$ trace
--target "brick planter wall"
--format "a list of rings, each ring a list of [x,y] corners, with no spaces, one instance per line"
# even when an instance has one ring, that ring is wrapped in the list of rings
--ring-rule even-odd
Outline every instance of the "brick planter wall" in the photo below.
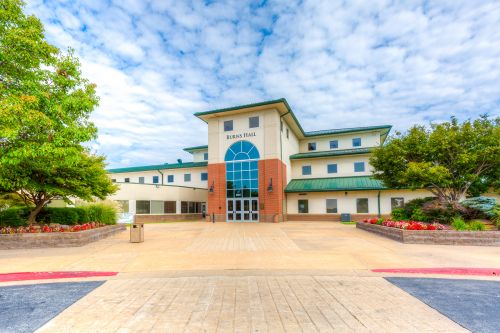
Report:
[[[341,214],[314,214],[308,213],[306,214],[287,214],[285,218],[288,221],[325,221],[340,222]],[[374,214],[351,214],[351,221],[361,221],[367,219],[378,218],[378,215]],[[391,215],[381,215],[382,218],[389,218]]]
[[[356,225],[357,228],[375,233],[404,243],[415,244],[427,244],[450,245],[463,245],[486,246],[500,246],[500,231],[466,231],[444,230],[437,231],[415,230],[407,230],[359,222]]]
[[[152,215],[134,215],[134,221],[140,223],[157,222],[161,222],[184,221],[202,221],[203,219],[202,214],[156,214]]]
[[[41,248],[64,247],[79,247],[102,239],[126,229],[125,225],[117,224],[94,229],[76,232],[66,232],[62,233],[58,232],[52,233],[36,233],[14,234],[0,234],[0,249],[20,249]]]

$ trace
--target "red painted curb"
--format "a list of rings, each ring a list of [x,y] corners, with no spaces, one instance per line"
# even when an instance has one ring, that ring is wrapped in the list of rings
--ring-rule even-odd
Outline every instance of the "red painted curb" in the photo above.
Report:
[[[412,268],[390,269],[372,269],[371,272],[384,273],[403,273],[426,274],[434,274],[457,275],[465,275],[488,276],[500,276],[500,268],[462,268],[450,267],[448,268]]]
[[[59,271],[57,272],[26,272],[8,273],[0,274],[0,282],[22,281],[29,280],[59,279],[70,278],[100,277],[101,276],[115,276],[119,272],[109,272],[87,271]]]

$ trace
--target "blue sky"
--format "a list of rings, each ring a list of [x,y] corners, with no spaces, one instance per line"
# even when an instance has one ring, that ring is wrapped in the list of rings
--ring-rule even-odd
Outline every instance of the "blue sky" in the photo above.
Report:
[[[305,130],[388,124],[401,131],[413,124],[447,120],[452,114],[460,119],[473,118],[485,113],[496,116],[500,115],[500,1],[445,0],[437,1],[386,1],[382,0],[316,1],[253,1],[81,0],[53,1],[27,0],[27,10],[43,20],[48,40],[60,48],[73,47],[80,59],[84,75],[97,85],[102,102],[91,118],[99,128],[99,139],[92,144],[93,151],[106,156],[110,167],[173,162],[178,158],[189,159],[182,147],[206,144],[207,130],[205,123],[191,115],[195,112],[285,97],[292,106]]]

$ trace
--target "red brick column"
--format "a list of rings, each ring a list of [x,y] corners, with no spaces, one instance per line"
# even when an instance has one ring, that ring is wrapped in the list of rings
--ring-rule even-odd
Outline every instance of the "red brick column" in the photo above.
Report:
[[[280,159],[259,160],[259,194],[260,216],[260,222],[279,222],[283,221],[283,211],[284,189],[286,185],[286,166]],[[272,177],[273,192],[269,192],[268,190],[271,180]]]
[[[215,163],[213,164],[208,164],[208,186],[207,215],[207,220],[208,222],[214,213],[215,215],[215,221],[226,221],[226,170],[225,163]],[[210,187],[214,184],[214,191],[212,194],[210,191]]]

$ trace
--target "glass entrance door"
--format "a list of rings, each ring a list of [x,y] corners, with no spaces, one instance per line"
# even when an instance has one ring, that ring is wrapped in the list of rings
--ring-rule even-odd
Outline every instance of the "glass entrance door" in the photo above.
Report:
[[[258,205],[258,199],[250,198],[243,198],[239,199],[227,199],[227,222],[258,222],[259,218]]]

